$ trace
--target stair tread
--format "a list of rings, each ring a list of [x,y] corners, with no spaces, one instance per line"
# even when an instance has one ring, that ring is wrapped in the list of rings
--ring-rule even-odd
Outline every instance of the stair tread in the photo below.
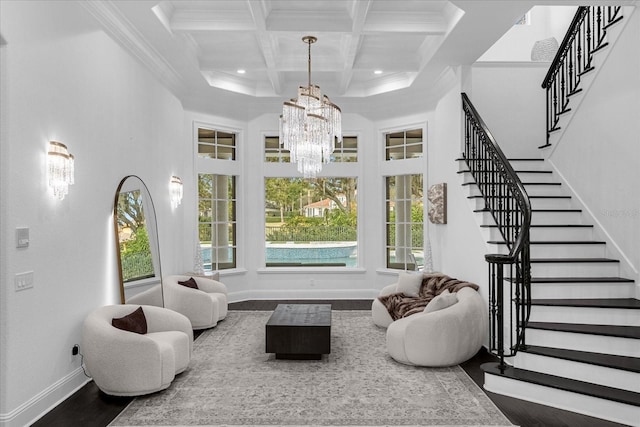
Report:
[[[507,366],[505,370],[501,371],[498,363],[486,363],[481,366],[485,373],[554,388],[618,402],[635,406],[640,406],[640,393],[615,388],[572,379]]]
[[[508,158],[509,161],[543,161],[546,159],[542,158]],[[469,159],[463,157],[459,157],[454,160],[456,161],[465,161]]]
[[[554,171],[544,170],[513,170],[517,173],[522,173],[543,174],[552,174],[553,172]],[[463,169],[465,170],[461,170],[457,171],[458,174],[467,173],[471,173],[471,169]]]
[[[531,227],[534,228],[540,228],[545,227],[549,228],[566,227],[577,227],[591,228],[595,227],[591,224],[532,224]],[[499,227],[495,224],[482,224],[484,225],[480,225],[480,227],[485,228],[492,228]],[[512,227],[515,225],[512,225],[508,227]]]
[[[537,209],[533,208],[535,209],[531,209],[532,213],[539,212],[565,212],[578,213],[583,211],[580,209]],[[481,209],[475,209],[474,212],[490,212],[490,208],[483,208]],[[512,212],[515,210],[495,209],[493,210],[496,212]]]
[[[606,244],[605,241],[579,240],[566,240],[562,241],[561,239],[557,241],[530,241],[530,245],[547,244],[545,245],[554,244],[568,244],[566,245],[583,244],[592,245],[596,244],[600,245],[601,244]],[[493,244],[506,244],[507,242],[503,240],[499,241],[500,240],[491,240],[486,243]],[[511,240],[509,243],[513,243]]]
[[[636,358],[628,356],[615,355],[558,348],[538,346],[533,346],[529,345],[525,349],[521,350],[522,352],[567,360],[618,369],[633,372],[640,373],[640,358]]]
[[[608,258],[534,258],[530,259],[530,263],[619,263],[620,261],[616,259]]]
[[[636,309],[640,310],[640,300],[632,298],[616,298],[612,299],[606,298],[598,298],[594,299],[532,299],[532,305],[554,306],[575,307],[613,308],[628,309]]]
[[[632,279],[618,277],[531,277],[531,283],[632,283],[635,281]]]
[[[636,339],[640,339],[640,326],[603,325],[595,324],[578,324],[570,323],[548,322],[527,322],[527,328],[553,331],[579,333],[597,335]]]
[[[559,186],[562,184],[558,182],[522,182],[523,185],[536,185],[534,186],[543,185]],[[465,182],[467,183],[462,183],[463,186],[474,184],[474,185],[477,183],[473,182]],[[501,184],[499,183],[495,185],[507,185],[505,184]]]
[[[529,199],[571,199],[572,197],[568,195],[553,195],[545,196],[539,195],[535,195],[533,196],[529,196]],[[468,199],[479,198],[500,198],[500,196],[485,196],[487,197],[480,195],[470,195],[472,196],[467,196]]]

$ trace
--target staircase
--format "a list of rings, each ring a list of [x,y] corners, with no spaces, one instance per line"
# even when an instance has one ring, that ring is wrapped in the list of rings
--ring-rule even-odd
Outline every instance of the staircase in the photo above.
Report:
[[[468,200],[487,242],[489,270],[489,310],[491,315],[489,349],[501,362],[485,364],[485,390],[628,425],[640,426],[640,300],[635,299],[636,283],[622,274],[621,261],[611,254],[617,253],[595,227],[576,199],[544,158],[506,158],[468,98],[463,94],[463,110],[465,117],[464,152],[458,160],[462,186],[468,188]],[[547,94],[547,139],[541,154],[547,155],[561,139],[565,129],[578,109],[598,70],[597,65],[606,59],[608,45],[616,40],[625,24],[623,8],[614,6],[592,6],[579,8],[542,85]],[[512,221],[514,216],[522,217],[522,205],[530,215],[530,224],[523,220]],[[517,263],[514,256],[519,252],[524,262]]]
[[[607,256],[607,242],[594,237],[594,226],[588,222],[576,202],[542,159],[509,159],[529,195],[532,211],[530,235],[531,242],[531,315],[526,327],[526,346],[507,362],[511,365],[502,373],[497,364],[485,365],[485,388],[493,392],[631,425],[640,425],[640,300],[634,299],[634,281],[620,276],[620,261]],[[484,199],[470,174],[466,161],[461,158],[459,164],[462,185],[468,188],[468,198],[484,233],[490,253],[508,253],[507,246],[484,203]]]

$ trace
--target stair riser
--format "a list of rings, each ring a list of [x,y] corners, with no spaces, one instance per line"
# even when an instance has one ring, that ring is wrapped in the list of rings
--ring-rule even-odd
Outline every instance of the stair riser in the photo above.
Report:
[[[569,323],[582,324],[604,324],[613,325],[640,326],[640,310],[624,309],[599,308],[585,307],[545,306],[533,305],[531,313],[530,321],[535,322]]]
[[[589,227],[555,227],[551,228],[541,227],[530,228],[531,241],[540,241],[567,240],[571,241],[576,240],[593,240],[593,228]]]
[[[640,357],[640,347],[637,340],[626,338],[602,336],[597,335],[563,332],[542,330],[527,328],[526,333],[526,343],[530,345],[594,352],[602,352],[604,348],[608,354],[612,354],[635,357]]]
[[[561,240],[566,241],[583,240],[585,241],[593,239],[593,229],[589,227],[534,227],[530,229],[531,241],[552,241]],[[503,240],[503,239],[497,227],[483,227],[483,230],[486,230],[487,241]]]
[[[564,283],[560,284],[556,283],[532,283],[532,298],[536,299],[579,298],[630,298],[635,296],[634,283]]]
[[[537,195],[538,196],[554,196],[567,195],[565,191],[561,185],[525,185],[525,189],[528,195],[531,196]],[[482,195],[476,184],[472,185],[467,185],[463,187],[467,189],[465,194],[469,196]],[[468,182],[461,178],[461,182]]]
[[[605,256],[605,245],[601,244],[531,244],[531,258],[586,258],[600,258]],[[505,245],[498,245],[488,244],[489,249],[494,253],[509,253]]]
[[[515,170],[551,170],[547,162],[543,161],[511,161],[510,163]]]
[[[557,182],[557,180],[553,173],[536,173],[520,172],[516,172],[521,182]],[[525,169],[520,166],[518,166],[518,169]]]
[[[485,379],[484,388],[488,391],[508,396],[579,413],[628,425],[639,426],[638,421],[640,417],[640,408],[638,407],[604,399],[578,394],[557,389],[497,376],[485,373]]]
[[[518,368],[582,381],[640,393],[640,373],[633,372],[596,365],[540,355],[523,352],[519,352],[515,358],[514,366]]]
[[[574,208],[571,199],[567,199],[543,198],[531,198],[530,201],[532,209],[570,209]],[[475,203],[474,209],[481,209],[485,208],[485,203],[484,199],[479,198],[473,199]]]
[[[560,212],[537,212],[532,212],[532,217],[531,221],[533,225],[545,225],[568,224],[582,224],[582,217],[581,212],[562,211]],[[481,223],[487,225],[494,224],[493,215],[489,212],[476,212],[477,214],[482,215],[481,219]]]
[[[532,263],[531,268],[531,273],[533,277],[617,277],[619,274],[619,263]]]

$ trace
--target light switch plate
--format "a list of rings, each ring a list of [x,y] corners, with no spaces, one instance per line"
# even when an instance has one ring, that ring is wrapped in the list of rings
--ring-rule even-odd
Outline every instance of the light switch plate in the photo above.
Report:
[[[16,248],[25,248],[29,247],[29,241],[30,243],[29,234],[29,228],[25,227],[19,227],[21,228],[16,228]]]
[[[31,288],[33,288],[34,284],[34,280],[33,271],[29,271],[27,272],[19,273],[15,275],[15,291],[19,291]]]

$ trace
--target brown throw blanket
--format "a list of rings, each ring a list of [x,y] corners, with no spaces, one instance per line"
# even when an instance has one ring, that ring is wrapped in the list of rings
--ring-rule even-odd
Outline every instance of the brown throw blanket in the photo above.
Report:
[[[471,287],[477,291],[479,287],[473,283],[461,281],[450,277],[441,273],[429,273],[424,275],[421,285],[419,293],[417,297],[408,296],[403,293],[398,293],[377,297],[386,308],[394,321],[418,312],[422,312],[428,303],[436,296],[448,289],[452,292],[456,292],[463,287]]]

